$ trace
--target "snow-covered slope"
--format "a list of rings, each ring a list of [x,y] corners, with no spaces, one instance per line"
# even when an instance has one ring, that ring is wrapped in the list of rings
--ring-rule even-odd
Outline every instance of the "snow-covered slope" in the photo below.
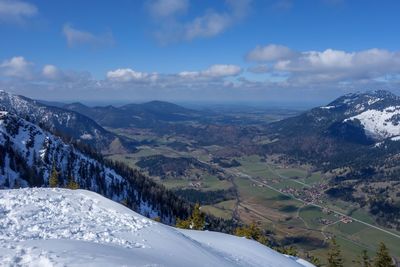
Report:
[[[376,109],[369,109],[355,116],[349,118],[344,121],[360,120],[361,125],[365,128],[366,133],[377,139],[383,139],[398,136],[400,135],[400,124],[399,126],[400,118],[400,106],[390,106],[382,110]]]
[[[253,241],[220,233],[180,230],[154,222],[118,204],[89,191],[79,190],[33,188],[29,189],[0,190],[0,262],[2,266],[157,266],[171,266],[176,267],[183,266],[251,266],[278,267],[313,266],[303,260],[287,257]]]
[[[35,100],[22,96],[12,94],[2,90],[0,90],[0,110],[15,114],[23,118],[27,118],[36,124],[42,124],[53,131],[57,131],[65,136],[71,137],[75,140],[87,143],[100,149],[107,149],[111,142],[118,137],[107,131],[91,119],[79,113],[57,107],[45,105]]]
[[[397,96],[387,91],[379,90],[370,92],[346,95],[329,104],[330,109],[338,109],[344,111],[345,119],[342,119],[344,123],[351,121],[361,122],[360,123],[364,129],[366,134],[376,140],[381,140],[394,137],[400,135],[400,98]],[[320,107],[324,109],[328,107]]]
[[[159,208],[162,203],[151,203],[142,196],[144,192],[138,192],[132,173],[129,178],[120,175],[113,169],[96,159],[79,151],[71,145],[64,143],[61,139],[42,129],[36,125],[7,112],[0,112],[0,188],[14,188],[32,186],[47,186],[49,183],[49,178],[53,168],[57,170],[59,178],[59,186],[63,187],[67,185],[69,179],[73,179],[80,187],[99,193],[115,201],[126,202],[137,211],[150,217],[155,217],[159,216],[164,221],[169,221],[171,215],[167,213],[161,213]]]

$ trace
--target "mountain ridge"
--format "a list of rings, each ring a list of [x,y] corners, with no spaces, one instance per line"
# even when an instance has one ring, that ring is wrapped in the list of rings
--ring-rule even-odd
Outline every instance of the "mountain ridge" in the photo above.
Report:
[[[190,206],[136,171],[131,170],[117,164],[113,165],[109,162],[105,162],[101,157],[84,153],[72,145],[66,143],[61,139],[42,129],[36,125],[8,112],[0,112],[0,188],[13,188],[33,186],[48,186],[50,177],[56,170],[58,176],[57,186],[65,187],[71,181],[76,182],[80,187],[97,192],[117,202],[125,202],[127,206],[153,218],[158,217],[166,223],[174,223],[176,217],[186,217]],[[163,203],[157,197],[158,193],[164,195]]]
[[[121,141],[126,149],[134,149],[134,143],[124,139],[108,131],[98,124],[95,121],[81,113],[59,107],[45,105],[39,101],[28,98],[24,96],[15,95],[2,90],[0,92],[0,110],[6,111],[27,119],[37,124],[45,127],[52,131],[64,136],[67,138],[71,138],[75,141],[82,142],[101,150],[106,150],[110,149],[110,144],[117,139]]]
[[[66,109],[81,113],[93,119],[93,120],[106,127],[120,128],[133,127],[137,127],[141,128],[152,127],[170,122],[188,121],[200,117],[200,112],[171,103],[163,101],[154,100],[154,101],[147,102],[140,104],[132,103],[117,107],[111,105],[90,107],[78,102],[78,103],[67,104],[63,106]]]

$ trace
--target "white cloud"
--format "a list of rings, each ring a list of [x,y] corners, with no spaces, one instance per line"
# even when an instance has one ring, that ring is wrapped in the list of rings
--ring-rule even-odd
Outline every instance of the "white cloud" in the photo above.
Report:
[[[153,81],[157,80],[158,76],[157,73],[148,73],[135,71],[129,68],[126,68],[122,69],[118,69],[110,71],[107,72],[107,79],[112,80],[110,81],[122,82],[143,81]]]
[[[349,52],[338,50],[328,49],[323,51],[309,51],[303,52],[298,56],[294,58],[286,60],[280,60],[275,63],[274,70],[289,72],[296,80],[341,81],[375,79],[383,77],[386,75],[400,74],[400,52],[392,52],[387,50],[377,49],[372,49],[355,52]]]
[[[195,78],[199,76],[200,74],[200,72],[194,71],[183,71],[177,74],[180,75],[178,76],[185,78]]]
[[[23,1],[13,0],[0,0],[0,22],[15,23],[22,23],[25,19],[30,18],[38,14],[38,10],[37,7],[29,3]]]
[[[65,71],[53,65],[47,65],[37,66],[23,57],[19,56],[0,61],[0,87],[17,88],[36,90],[40,90],[45,97],[44,90],[62,91],[66,97],[71,97],[70,91],[74,89],[76,94],[97,95],[97,91],[102,95],[114,98],[114,93],[124,96],[125,91],[127,95],[151,98],[170,99],[175,97],[183,99],[213,99],[217,98],[234,100],[251,99],[258,100],[264,97],[276,96],[278,98],[284,95],[297,101],[302,95],[332,95],[336,93],[379,88],[395,90],[400,84],[400,51],[392,51],[381,49],[371,49],[360,51],[345,51],[330,49],[319,51],[309,51],[297,52],[290,57],[279,57],[275,61],[260,62],[253,67],[247,68],[247,72],[260,73],[257,77],[243,73],[241,66],[230,64],[216,64],[200,70],[190,70],[174,73],[157,73],[140,71],[129,68],[117,68],[106,72],[106,77],[102,79],[96,79],[88,72]]]
[[[24,57],[20,56],[19,56],[6,60],[4,60],[0,65],[0,70],[2,75],[6,77],[10,77],[17,78],[27,79],[31,78],[32,74],[31,67],[33,65],[32,63],[27,61]]]
[[[56,66],[52,65],[45,65],[42,70],[42,74],[45,78],[50,79],[56,79],[60,77],[60,72]]]
[[[62,31],[67,41],[67,43],[69,47],[74,47],[80,45],[104,46],[106,46],[113,45],[114,41],[114,40],[113,36],[111,32],[107,32],[103,34],[99,35],[96,35],[87,31],[79,30],[75,28],[69,24],[65,24]]]
[[[271,45],[262,46],[258,46],[247,54],[246,58],[250,61],[254,61],[263,62],[273,61],[285,59],[288,59],[292,57],[297,53],[285,46],[273,44],[269,44]]]
[[[214,77],[219,77],[234,76],[238,75],[241,71],[241,69],[239,66],[233,65],[226,65],[216,64],[218,65],[213,65],[206,70],[201,73],[205,76]]]
[[[216,64],[211,66],[205,70],[201,71],[184,71],[179,73],[178,76],[182,77],[183,78],[192,78],[190,79],[199,78],[220,78],[232,76],[236,76],[240,74],[242,70],[239,66],[226,64]]]
[[[66,71],[53,65],[37,66],[22,57],[14,57],[0,62],[0,87],[8,88],[22,94],[33,95],[37,98],[48,99],[52,97],[74,100],[74,96],[93,101],[102,99],[104,101],[114,100],[139,99],[147,100],[154,99],[173,100],[200,100],[242,101],[249,100],[260,101],[267,99],[298,101],[303,98],[324,97],[331,97],[352,91],[381,88],[399,92],[400,78],[400,67],[399,52],[376,49],[354,52],[349,52],[330,49],[322,51],[311,51],[299,52],[294,58],[257,65],[265,74],[259,76],[255,79],[241,75],[242,70],[238,65],[220,64],[213,65],[203,70],[163,74],[139,71],[127,68],[110,70],[103,79],[95,79],[89,72],[73,71]]]
[[[224,10],[217,10],[209,8],[201,15],[191,18],[178,18],[177,14],[184,14],[189,6],[189,1],[177,0],[159,0],[155,1],[152,1],[150,7],[150,13],[156,18],[155,22],[158,27],[155,35],[163,43],[173,42],[183,40],[192,40],[198,38],[207,38],[219,35],[234,25],[245,17],[249,13],[251,0],[225,0],[225,6]],[[170,2],[172,3],[167,8],[163,7],[165,5]],[[158,13],[158,17],[154,15]]]
[[[173,16],[180,13],[185,13],[187,10],[189,5],[189,1],[187,0],[151,0],[153,1],[148,1],[148,8],[153,17],[158,18],[162,17],[163,18]]]
[[[386,77],[392,77],[400,74],[400,52],[374,48],[366,50],[349,52],[340,50],[328,49],[321,51],[309,51],[297,52],[287,47],[279,45],[268,45],[263,47],[259,46],[254,49],[247,54],[247,59],[251,61],[261,62],[265,62],[269,73],[280,73],[286,76],[285,82],[298,86],[311,86],[318,83],[321,87],[324,82],[330,85],[337,83],[352,82],[356,81],[371,82],[376,79],[386,80]]]
[[[210,37],[215,36],[223,32],[234,24],[241,19],[247,15],[249,8],[250,4],[250,0],[228,0],[227,3],[228,7],[228,11],[223,12],[209,11],[205,15],[195,18],[192,22],[185,24],[185,38],[189,40],[197,38],[206,37]]]
[[[217,35],[221,33],[228,27],[229,27],[232,22],[230,17],[226,14],[221,14],[213,12],[200,17],[195,18],[193,21],[185,26],[185,39],[189,40],[200,37],[211,37]]]

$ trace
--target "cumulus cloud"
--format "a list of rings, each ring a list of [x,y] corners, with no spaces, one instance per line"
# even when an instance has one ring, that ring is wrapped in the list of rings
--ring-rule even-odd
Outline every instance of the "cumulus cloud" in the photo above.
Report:
[[[42,70],[42,76],[48,79],[56,79],[60,77],[61,73],[56,66],[52,65],[48,64],[50,65],[45,65]]]
[[[32,4],[23,1],[13,0],[0,0],[0,22],[7,23],[21,23],[25,21],[25,20],[34,16],[38,14],[38,10],[37,7]]]
[[[4,60],[0,65],[0,70],[2,75],[6,77],[18,78],[27,79],[31,78],[32,74],[32,72],[31,68],[33,64],[32,63],[27,61],[24,57],[20,56],[17,56],[10,59]]]
[[[274,68],[278,71],[283,71],[291,73],[296,80],[314,80],[341,81],[375,79],[396,73],[400,73],[400,52],[393,52],[381,49],[372,49],[355,52],[349,52],[338,50],[328,49],[323,51],[311,51],[303,52],[298,56],[294,58],[286,60],[280,60],[276,62]]]
[[[270,44],[269,45],[263,46],[258,46],[249,52],[246,57],[248,61],[253,61],[264,62],[280,60],[284,59],[288,59],[296,55],[296,52],[287,47],[282,45]]]
[[[198,38],[206,38],[215,36],[222,33],[244,18],[249,13],[251,0],[225,0],[225,10],[217,10],[210,8],[205,11],[204,14],[190,18],[176,16],[179,14],[185,14],[189,6],[189,1],[179,0],[156,0],[148,2],[149,10],[153,17],[157,17],[155,21],[158,28],[156,31],[155,35],[160,41],[165,43],[180,40],[192,40]]]
[[[106,75],[108,79],[113,81],[120,82],[145,81],[155,81],[158,77],[157,73],[151,73],[141,72],[135,71],[129,68],[123,68],[125,69],[119,68],[121,69],[111,70],[113,71],[108,71]]]
[[[178,76],[185,78],[220,78],[232,76],[236,76],[240,74],[242,70],[239,66],[226,64],[215,64],[206,69],[202,71],[184,71],[179,73]]]
[[[344,51],[332,49],[317,51],[299,51],[288,57],[278,56],[272,61],[270,56],[267,61],[258,61],[244,72],[240,66],[229,64],[216,64],[200,70],[189,70],[173,73],[166,73],[146,72],[129,68],[118,68],[107,71],[103,79],[96,79],[88,72],[66,71],[50,64],[38,66],[20,56],[0,61],[0,87],[9,88],[19,88],[19,93],[40,91],[36,97],[43,96],[47,98],[46,91],[53,92],[57,96],[71,97],[71,93],[74,89],[74,95],[86,95],[88,99],[95,98],[127,99],[126,97],[146,99],[181,100],[247,100],[261,101],[263,99],[291,99],[296,102],[303,97],[325,97],[329,99],[344,93],[372,89],[387,89],[399,93],[400,79],[400,52],[381,49],[371,49],[359,51]],[[259,73],[257,77],[248,74],[248,72]]]
[[[400,52],[381,49],[371,49],[351,52],[332,49],[328,49],[321,51],[310,51],[296,52],[287,47],[278,45],[268,45],[263,47],[259,46],[254,49],[247,54],[247,59],[251,61],[261,62],[265,62],[270,72],[278,72],[287,74],[287,82],[294,84],[306,86],[315,83],[340,83],[352,81],[366,81],[376,79],[385,79],[385,76],[391,76],[400,74]],[[254,69],[260,67],[255,65]]]
[[[234,76],[238,75],[241,71],[241,69],[239,66],[233,65],[226,65],[216,64],[218,65],[213,65],[201,73],[205,76],[214,77],[219,77]]]
[[[69,47],[73,47],[81,45],[102,46],[108,46],[113,44],[114,40],[113,36],[111,32],[107,32],[99,35],[96,35],[90,32],[81,30],[75,28],[71,25],[69,24],[65,24],[62,30],[64,36],[65,36],[67,43]]]

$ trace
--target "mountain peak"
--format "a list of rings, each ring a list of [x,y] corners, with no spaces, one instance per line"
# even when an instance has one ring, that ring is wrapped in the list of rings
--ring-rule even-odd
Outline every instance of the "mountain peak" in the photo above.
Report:
[[[328,107],[341,107],[345,106],[350,107],[361,107],[361,106],[365,108],[373,105],[377,107],[380,103],[384,103],[385,105],[390,104],[394,101],[399,101],[400,97],[389,91],[385,90],[374,90],[370,91],[360,92],[346,94],[338,98],[332,102],[328,104]]]
[[[391,92],[387,90],[379,89],[377,90],[368,91],[362,94],[359,95],[362,95],[375,97],[388,98],[398,98],[398,96]]]

